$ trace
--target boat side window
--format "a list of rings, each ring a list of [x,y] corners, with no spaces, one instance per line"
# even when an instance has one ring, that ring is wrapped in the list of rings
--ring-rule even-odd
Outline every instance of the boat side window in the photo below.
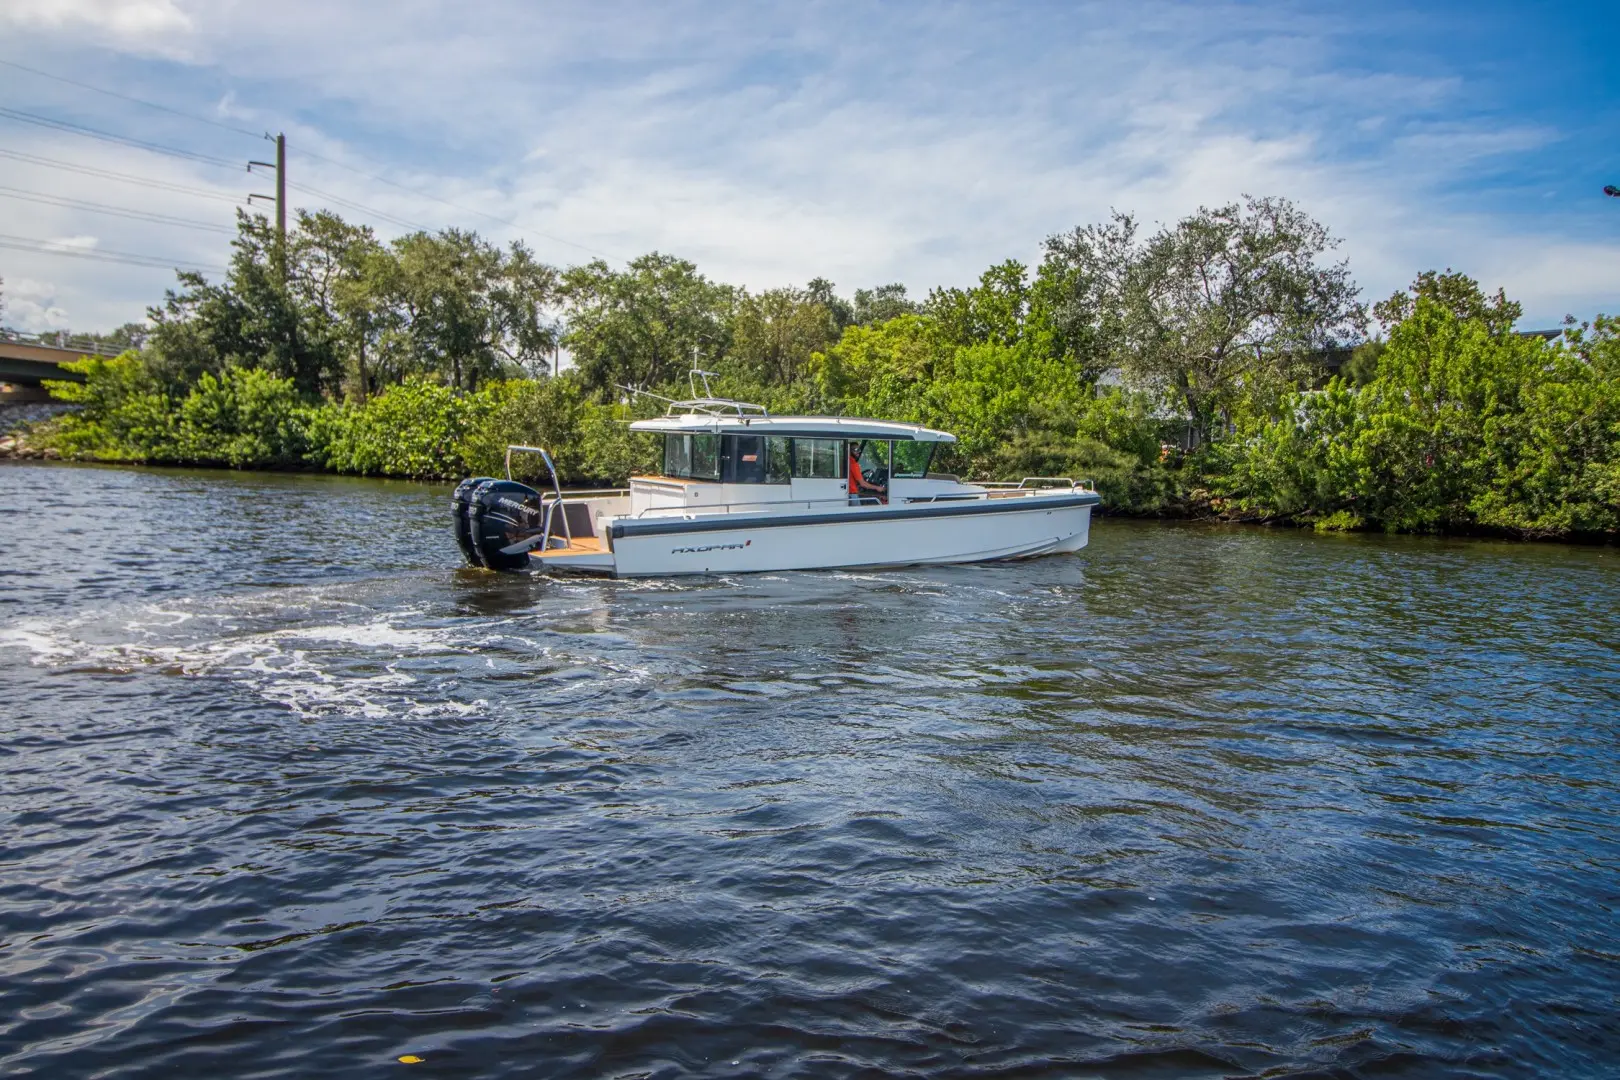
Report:
[[[711,434],[688,435],[684,434],[669,434],[665,436],[664,476],[679,479],[693,479],[718,481],[720,477],[719,436]]]
[[[929,442],[904,441],[893,443],[893,475],[897,478],[922,478],[926,476],[937,444]]]
[[[665,438],[665,446],[663,475],[672,478],[690,478],[692,461],[691,435],[667,434]]]
[[[823,478],[842,479],[846,475],[842,441],[833,439],[804,439],[796,438],[792,440],[793,452],[792,476],[804,478]]]
[[[698,434],[690,436],[692,441],[690,478],[694,479],[720,481],[720,455],[719,450],[720,436],[713,434]]]
[[[761,484],[766,482],[766,441],[764,436],[750,435],[725,435],[722,444],[724,482],[740,484]]]
[[[766,448],[765,463],[766,473],[764,482],[774,484],[789,484],[792,471],[792,456],[791,439],[779,436],[765,437]]]

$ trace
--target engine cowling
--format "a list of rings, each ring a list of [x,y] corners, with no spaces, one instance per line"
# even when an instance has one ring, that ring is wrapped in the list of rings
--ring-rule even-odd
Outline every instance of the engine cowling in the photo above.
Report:
[[[456,488],[452,498],[455,538],[468,564],[501,571],[525,570],[531,563],[527,552],[505,553],[503,548],[541,534],[544,526],[544,514],[539,491],[516,481],[478,477],[465,480]]]

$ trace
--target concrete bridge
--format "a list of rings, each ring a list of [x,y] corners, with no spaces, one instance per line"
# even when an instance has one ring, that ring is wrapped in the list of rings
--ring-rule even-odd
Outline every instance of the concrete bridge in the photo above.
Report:
[[[123,351],[116,346],[66,335],[35,335],[0,328],[0,401],[43,401],[49,399],[40,382],[47,379],[84,382],[84,375],[62,369],[60,365],[94,355],[113,356]]]

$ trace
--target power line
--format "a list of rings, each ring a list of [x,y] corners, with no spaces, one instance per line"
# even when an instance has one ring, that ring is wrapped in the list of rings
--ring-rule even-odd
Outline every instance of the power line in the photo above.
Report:
[[[0,116],[61,131],[207,164],[234,169],[243,169],[241,163],[147,141],[124,136],[23,111],[0,107]]]
[[[130,138],[103,131],[11,109],[0,107],[0,116],[18,119],[67,132],[214,165],[237,169],[243,167],[237,163],[168,146]],[[399,227],[419,231],[433,231],[427,227],[324,191],[303,185],[291,185],[295,188],[341,204]],[[120,178],[106,171],[59,162],[49,162],[55,167],[67,168],[93,175],[99,173],[109,178],[144,183],[148,186],[160,185],[173,190],[180,190],[180,185],[169,185],[156,181],[137,181],[126,174]],[[25,160],[32,158],[38,163],[46,163],[50,160],[0,149],[0,154]],[[198,189],[189,189],[190,193],[199,194]]]
[[[325,199],[370,215],[378,219],[397,226],[415,231],[432,232],[431,228],[352,201],[328,192],[302,184],[288,183],[290,188]]]
[[[305,149],[299,149],[300,154],[346,170],[372,182],[384,184],[457,210],[508,226],[520,232],[589,253],[618,261],[624,261],[618,256],[550,234],[486,212],[462,205],[402,183],[363,170],[339,160]],[[255,138],[268,136],[207,118],[9,61],[0,60],[2,64],[71,85]],[[80,132],[128,144],[205,161],[210,164],[234,164],[187,152],[81,128],[42,118],[29,120],[68,130],[77,128]],[[407,228],[419,229],[423,227],[346,200],[339,200],[354,208]],[[323,194],[310,188],[304,187],[311,194]],[[337,200],[336,196],[325,194],[321,197]],[[0,109],[0,113],[13,111]]]
[[[233,227],[145,211],[74,199],[0,185],[0,197],[16,199],[42,204],[87,211],[153,223],[233,235],[238,231]]]
[[[118,263],[157,269],[185,269],[226,273],[227,269],[219,266],[167,259],[141,254],[90,249],[79,250],[64,248],[51,242],[0,234],[0,247],[34,253]]]
[[[86,166],[57,159],[0,148],[0,156],[11,159],[44,166],[156,189],[172,191],[201,198],[219,199],[234,203],[241,203],[241,197],[215,190],[201,189],[115,171]]]
[[[58,75],[12,61],[0,59],[0,64],[83,89],[131,102],[146,107],[257,139],[263,137],[263,133],[255,132],[206,117],[194,114]]]
[[[485,212],[464,206],[387,178],[368,173],[338,160],[305,149],[299,151],[304,155],[347,170],[374,182],[385,184],[418,196],[437,202],[454,209],[506,225],[517,230],[593,254],[620,261],[625,261],[614,255],[560,238]]]

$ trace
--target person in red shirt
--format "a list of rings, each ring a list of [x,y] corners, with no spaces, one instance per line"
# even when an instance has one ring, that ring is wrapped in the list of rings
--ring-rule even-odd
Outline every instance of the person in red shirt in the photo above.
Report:
[[[859,453],[860,443],[850,442],[849,447],[848,478],[848,489],[850,494],[856,496],[874,496],[886,501],[886,487],[868,482],[859,463]]]

